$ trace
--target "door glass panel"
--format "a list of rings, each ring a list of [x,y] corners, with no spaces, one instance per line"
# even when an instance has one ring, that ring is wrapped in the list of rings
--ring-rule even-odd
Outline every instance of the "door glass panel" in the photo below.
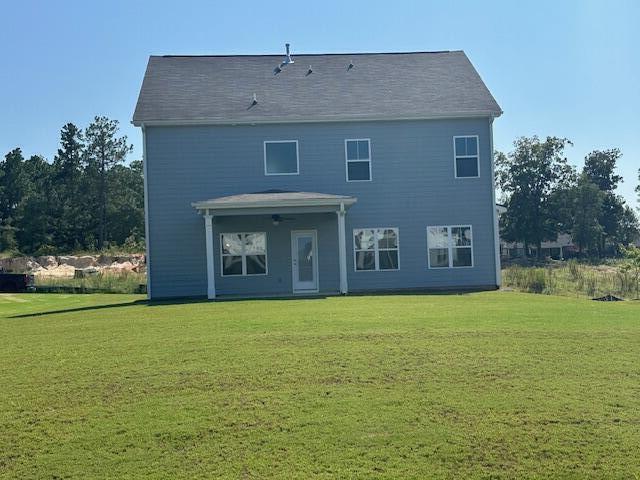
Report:
[[[301,282],[313,282],[314,278],[313,267],[313,241],[312,237],[297,237],[297,249],[298,271],[298,280]]]

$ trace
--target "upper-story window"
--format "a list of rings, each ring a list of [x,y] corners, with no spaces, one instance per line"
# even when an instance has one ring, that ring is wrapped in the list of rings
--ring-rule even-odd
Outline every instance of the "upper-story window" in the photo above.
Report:
[[[371,181],[371,152],[369,139],[347,139],[345,142],[346,169],[347,182],[364,181]]]
[[[454,136],[455,173],[455,177],[460,178],[479,177],[479,159],[478,136]]]
[[[280,140],[278,141],[264,141],[264,161],[265,175],[295,175],[299,174],[298,140]]]

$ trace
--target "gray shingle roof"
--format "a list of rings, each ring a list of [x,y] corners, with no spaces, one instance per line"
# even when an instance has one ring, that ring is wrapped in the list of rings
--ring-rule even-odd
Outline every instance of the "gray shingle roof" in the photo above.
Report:
[[[498,115],[502,111],[463,51],[441,52],[293,55],[295,63],[281,67],[282,72],[274,73],[285,55],[237,56],[150,56],[133,119],[134,124],[291,122],[369,119],[398,119]],[[251,104],[255,92],[257,104]]]
[[[232,209],[243,208],[297,206],[332,205],[338,205],[342,203],[349,206],[357,201],[355,197],[322,193],[293,191],[270,190],[262,192],[250,193],[221,197],[195,202],[191,205],[198,209]]]

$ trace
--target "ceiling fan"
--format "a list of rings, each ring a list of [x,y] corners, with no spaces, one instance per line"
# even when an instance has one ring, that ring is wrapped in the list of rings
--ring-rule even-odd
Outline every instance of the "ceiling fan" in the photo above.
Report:
[[[272,218],[273,225],[276,226],[280,224],[281,222],[295,220],[295,218],[293,217],[285,217],[278,214],[274,214],[270,217]]]

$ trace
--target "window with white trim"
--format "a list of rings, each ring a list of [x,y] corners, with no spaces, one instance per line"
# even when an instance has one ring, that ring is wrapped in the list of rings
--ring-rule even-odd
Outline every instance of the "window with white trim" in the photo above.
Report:
[[[455,178],[468,178],[479,177],[479,157],[478,136],[454,136],[454,143],[455,169]]]
[[[220,236],[221,258],[221,272],[222,276],[237,276],[266,275],[267,269],[266,233],[262,232],[254,233],[222,233]]]
[[[299,165],[298,144],[298,140],[281,140],[277,141],[264,141],[264,163],[265,175],[295,175],[299,174]]]
[[[427,236],[428,262],[429,268],[446,268],[469,267],[473,266],[472,226],[468,225],[466,226],[431,226],[427,227]]]
[[[356,271],[395,270],[399,269],[399,237],[397,228],[377,228],[373,229],[354,229],[354,262]]]
[[[346,169],[347,182],[366,181],[371,181],[371,152],[369,139],[346,139],[345,143]]]

